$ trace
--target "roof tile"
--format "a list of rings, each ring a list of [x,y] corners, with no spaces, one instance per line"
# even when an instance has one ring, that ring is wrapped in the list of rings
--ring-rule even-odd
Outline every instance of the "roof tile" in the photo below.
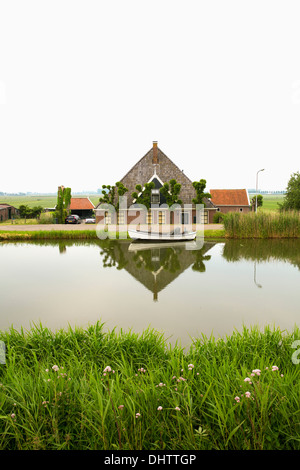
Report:
[[[249,201],[248,194],[246,189],[210,189],[211,198],[212,202],[217,206],[223,205],[240,206],[249,206]]]
[[[95,208],[95,207],[89,198],[71,198],[70,209],[71,210],[90,210]]]

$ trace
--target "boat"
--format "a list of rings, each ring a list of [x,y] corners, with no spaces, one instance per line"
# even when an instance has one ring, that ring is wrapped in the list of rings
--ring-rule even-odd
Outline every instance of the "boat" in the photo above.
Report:
[[[178,241],[195,240],[197,231],[189,231],[191,232],[186,231],[182,232],[179,230],[175,230],[171,232],[156,232],[139,230],[135,230],[129,229],[128,234],[131,239],[138,240],[147,240],[154,241],[156,240],[161,242],[164,241]]]

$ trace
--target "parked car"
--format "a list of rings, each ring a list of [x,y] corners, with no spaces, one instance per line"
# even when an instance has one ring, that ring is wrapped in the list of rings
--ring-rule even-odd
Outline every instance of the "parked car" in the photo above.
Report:
[[[78,215],[69,215],[65,220],[65,224],[80,224],[80,219]]]
[[[85,219],[85,223],[88,224],[94,224],[95,222],[95,218],[91,217],[89,217]]]

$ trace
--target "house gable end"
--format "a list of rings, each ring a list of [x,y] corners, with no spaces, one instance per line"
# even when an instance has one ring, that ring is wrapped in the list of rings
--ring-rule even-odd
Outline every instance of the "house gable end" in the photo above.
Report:
[[[157,164],[153,164],[153,148],[148,151],[127,173],[120,181],[124,186],[128,188],[128,193],[126,193],[128,204],[131,205],[133,201],[131,196],[132,192],[136,191],[136,185],[139,184],[143,187],[144,185],[152,180],[156,177],[161,183],[168,182],[172,179],[175,179],[181,186],[180,198],[184,204],[191,204],[196,194],[191,181],[179,168],[178,166],[157,147]]]

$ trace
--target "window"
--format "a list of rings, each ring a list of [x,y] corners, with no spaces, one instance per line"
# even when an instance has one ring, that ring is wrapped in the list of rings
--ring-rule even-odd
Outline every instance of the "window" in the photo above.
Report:
[[[165,214],[166,216],[165,212],[159,211],[159,221],[158,219],[159,224],[165,224]]]
[[[203,224],[208,224],[208,211],[206,210],[202,210],[199,215],[200,216],[198,216],[200,220],[199,219],[198,223]],[[194,223],[196,223],[196,216],[194,219]]]
[[[118,215],[118,224],[123,224],[125,223],[125,219],[124,212],[119,212]]]
[[[159,204],[160,202],[160,193],[159,189],[155,189],[151,190],[151,203],[154,204]]]
[[[182,212],[181,217],[182,224],[189,224],[189,213],[187,212]]]
[[[243,212],[243,208],[240,208],[239,211],[242,212]]]
[[[152,224],[152,213],[150,210],[147,214],[147,224]]]
[[[105,224],[111,224],[111,213],[107,212],[105,212]]]

